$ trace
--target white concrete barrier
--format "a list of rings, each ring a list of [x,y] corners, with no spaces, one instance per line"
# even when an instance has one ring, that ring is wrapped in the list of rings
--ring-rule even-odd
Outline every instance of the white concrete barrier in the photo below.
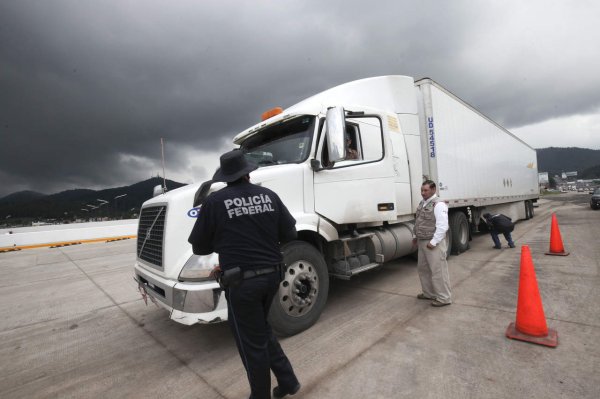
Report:
[[[27,227],[0,230],[0,248],[6,247],[35,245],[77,241],[128,236],[132,236],[137,235],[138,220],[135,219],[113,221],[81,223]]]

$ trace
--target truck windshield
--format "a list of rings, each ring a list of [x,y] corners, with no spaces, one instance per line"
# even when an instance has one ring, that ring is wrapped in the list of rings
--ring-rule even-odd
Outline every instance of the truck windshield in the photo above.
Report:
[[[277,164],[296,163],[300,163],[307,159],[310,150],[315,118],[314,116],[300,116],[293,119],[282,122],[268,127],[242,142],[240,148],[245,152],[248,157],[260,166],[265,166]]]

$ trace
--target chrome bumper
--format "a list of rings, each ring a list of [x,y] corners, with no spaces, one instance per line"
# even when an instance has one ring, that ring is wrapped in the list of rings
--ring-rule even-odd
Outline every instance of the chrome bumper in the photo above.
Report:
[[[214,323],[227,320],[227,305],[224,292],[215,281],[196,283],[184,283],[163,278],[152,273],[143,268],[136,263],[134,270],[134,278],[137,282],[142,295],[146,294],[158,305],[170,312],[171,319],[185,325]]]

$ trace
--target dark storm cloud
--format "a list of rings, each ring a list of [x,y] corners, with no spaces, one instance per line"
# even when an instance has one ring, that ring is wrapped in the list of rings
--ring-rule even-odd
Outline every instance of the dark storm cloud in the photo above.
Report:
[[[212,57],[202,57],[211,43],[193,43],[162,36],[168,32],[155,18],[145,19],[142,9],[138,16],[134,7],[122,9],[118,4],[97,3],[81,6],[79,2],[62,3],[54,2],[17,3],[12,8],[4,5],[2,10],[2,92],[0,102],[2,113],[2,170],[13,179],[8,184],[28,180],[36,190],[51,190],[57,183],[79,185],[105,185],[137,176],[139,171],[119,168],[119,153],[155,157],[160,154],[158,144],[161,136],[178,141],[196,141],[209,148],[220,142],[225,106],[240,109],[241,99],[235,96],[234,83],[220,72],[218,63],[210,67]],[[234,123],[239,114],[233,114],[227,123]],[[223,80],[225,84],[218,86],[218,80]]]
[[[160,137],[165,137],[168,168],[177,174],[211,174],[213,165],[186,158],[193,148],[206,154],[228,148],[230,137],[258,120],[262,111],[273,106],[288,106],[319,91],[350,80],[385,74],[401,74],[433,78],[504,125],[515,127],[559,116],[595,111],[600,104],[597,71],[600,62],[576,38],[593,36],[595,25],[586,6],[571,8],[571,16],[552,4],[541,3],[528,6],[488,6],[472,2],[402,2],[369,6],[357,1],[312,2],[104,1],[85,2],[73,1],[18,1],[0,3],[0,179],[0,196],[22,189],[50,192],[73,187],[103,187],[132,183],[160,170]],[[543,4],[546,23],[539,8]]]

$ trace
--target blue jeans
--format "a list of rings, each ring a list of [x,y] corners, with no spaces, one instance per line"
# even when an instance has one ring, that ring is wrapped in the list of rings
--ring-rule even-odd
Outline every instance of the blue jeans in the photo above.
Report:
[[[499,235],[500,233],[494,230],[491,230],[490,232],[492,239],[494,242],[496,248],[501,248],[501,244],[500,242]],[[501,234],[503,234],[508,243],[508,244],[511,248],[514,247],[514,243],[510,232],[505,232]]]

